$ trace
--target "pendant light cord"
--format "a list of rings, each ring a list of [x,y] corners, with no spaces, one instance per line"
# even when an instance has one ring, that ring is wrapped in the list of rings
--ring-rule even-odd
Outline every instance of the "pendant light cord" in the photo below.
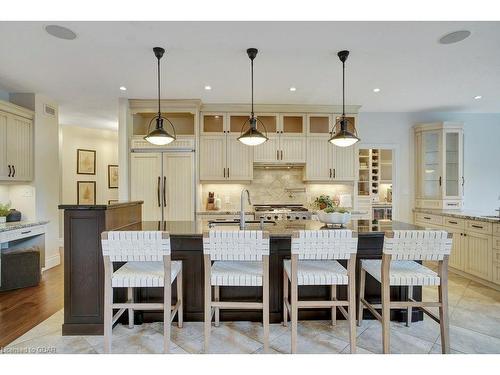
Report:
[[[253,59],[251,59],[251,116],[253,119],[254,115],[254,72]]]
[[[160,89],[160,58],[158,58],[157,70],[158,74],[158,117],[161,118],[161,114]]]
[[[342,62],[343,66],[343,87],[342,85],[343,91],[343,118],[345,118],[345,63],[344,61]]]

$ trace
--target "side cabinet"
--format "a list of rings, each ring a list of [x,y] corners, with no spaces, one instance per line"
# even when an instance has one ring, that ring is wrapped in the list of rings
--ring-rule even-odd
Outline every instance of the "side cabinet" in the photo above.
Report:
[[[31,111],[10,104],[5,102],[0,102],[0,181],[31,181],[33,178],[33,115]]]

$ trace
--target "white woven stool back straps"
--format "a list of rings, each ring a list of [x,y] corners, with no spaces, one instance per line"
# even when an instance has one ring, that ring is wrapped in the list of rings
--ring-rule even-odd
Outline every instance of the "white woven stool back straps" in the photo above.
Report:
[[[170,255],[171,251],[169,233],[160,231],[111,231],[107,232],[103,232],[101,236],[102,240],[102,248],[103,256],[109,256],[111,261],[143,261],[148,262],[163,261],[163,255]]]
[[[302,230],[293,232],[291,247],[291,254],[297,254],[299,259],[319,260],[336,259],[349,259],[351,255],[357,252],[357,247],[358,239],[355,233],[350,230]]]
[[[264,255],[269,255],[269,249],[270,245],[268,232],[247,230],[231,231],[211,230],[203,233],[203,251],[205,255],[209,255],[211,260],[234,261],[261,261]]]
[[[450,254],[452,245],[452,235],[445,231],[419,230],[414,231],[410,230],[401,230],[387,233],[384,239],[383,253],[392,254],[392,259],[397,260],[442,260],[444,256]]]

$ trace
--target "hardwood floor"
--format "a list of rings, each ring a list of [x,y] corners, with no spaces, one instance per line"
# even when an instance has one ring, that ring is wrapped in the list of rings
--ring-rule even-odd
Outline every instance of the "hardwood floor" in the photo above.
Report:
[[[63,266],[60,265],[43,272],[42,280],[38,286],[10,291],[4,292],[0,292],[0,348],[5,346],[37,325],[58,311],[63,308],[63,297],[64,293],[63,276]]]

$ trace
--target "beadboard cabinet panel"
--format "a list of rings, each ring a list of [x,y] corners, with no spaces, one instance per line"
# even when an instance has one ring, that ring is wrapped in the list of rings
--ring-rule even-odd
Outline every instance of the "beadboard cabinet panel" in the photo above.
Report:
[[[220,181],[226,179],[226,135],[218,135],[214,136],[200,136],[200,153],[199,158],[200,176],[200,180]]]
[[[275,135],[271,135],[265,143],[255,147],[254,154],[254,162],[261,163],[275,163],[279,161],[279,136]]]
[[[194,213],[195,209],[194,198],[194,153],[166,153],[164,156],[164,172],[166,181],[165,188],[166,219],[172,221],[190,221],[194,220]]]
[[[473,275],[486,280],[492,280],[492,263],[493,259],[492,244],[492,236],[467,232],[466,235],[466,239],[465,243],[467,255],[467,260],[465,266],[465,271]]]
[[[306,163],[306,138],[303,136],[288,136],[282,135],[280,138],[280,161],[288,163]]]
[[[157,153],[132,153],[131,158],[131,200],[136,201],[143,201],[142,212],[143,219],[146,221],[155,221],[160,220],[161,216],[160,200],[161,196],[160,187],[161,183],[160,178],[160,174],[161,154]]]
[[[7,138],[7,114],[0,111],[0,180],[8,179],[9,173],[7,158],[7,148],[5,143]]]
[[[227,159],[226,163],[227,167],[226,174],[227,179],[236,181],[239,180],[253,180],[253,155],[255,147],[245,145],[238,141],[236,136],[230,136],[228,135],[226,140],[227,144]]]
[[[331,178],[331,161],[330,149],[332,145],[328,143],[326,137],[309,137],[307,140],[307,161],[305,173],[306,180],[311,181],[325,181]]]
[[[356,148],[354,146],[348,147],[341,147],[333,146],[327,142],[331,146],[333,147],[333,162],[332,166],[333,170],[333,179],[339,181],[348,181],[355,180],[355,152]]]

